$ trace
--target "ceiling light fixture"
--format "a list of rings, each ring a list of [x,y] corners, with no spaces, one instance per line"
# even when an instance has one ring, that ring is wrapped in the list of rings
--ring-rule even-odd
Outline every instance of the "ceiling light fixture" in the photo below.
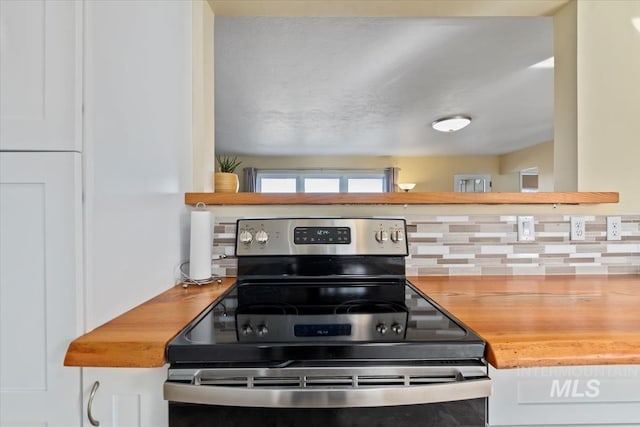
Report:
[[[415,183],[400,183],[399,182],[398,187],[405,192],[407,192],[413,189],[416,185]]]
[[[441,132],[452,132],[460,130],[467,126],[471,123],[471,118],[467,116],[460,115],[445,117],[437,120],[432,123],[432,128]]]
[[[554,58],[553,56],[548,58],[530,66],[530,68],[538,68],[549,69],[554,68]]]

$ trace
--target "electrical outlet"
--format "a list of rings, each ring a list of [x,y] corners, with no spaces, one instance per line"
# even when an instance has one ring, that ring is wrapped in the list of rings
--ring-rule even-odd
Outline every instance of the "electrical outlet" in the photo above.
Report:
[[[570,221],[570,240],[585,240],[586,231],[585,228],[585,218],[582,216],[571,216]]]
[[[621,240],[622,236],[621,235],[622,230],[621,217],[619,216],[607,216],[607,240]]]
[[[535,239],[534,216],[518,216],[517,219],[518,241],[534,241]]]

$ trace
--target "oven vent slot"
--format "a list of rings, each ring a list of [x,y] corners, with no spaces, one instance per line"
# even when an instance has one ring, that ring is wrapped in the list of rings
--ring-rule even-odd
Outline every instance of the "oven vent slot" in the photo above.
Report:
[[[205,378],[198,378],[195,384],[212,386],[235,387],[247,388],[251,380],[248,377],[209,377]]]
[[[256,388],[260,387],[279,388],[290,388],[292,387],[299,388],[301,384],[301,378],[297,376],[293,377],[253,377],[253,387]]]
[[[343,376],[305,376],[305,387],[353,387],[354,377],[349,375]]]
[[[361,387],[384,386],[401,386],[405,385],[405,377],[400,375],[374,375],[370,376],[360,376],[356,377],[357,385]]]
[[[436,376],[430,375],[432,376],[409,376],[409,385],[420,385],[434,383],[454,382],[458,380],[457,376],[453,375],[440,376]]]
[[[452,375],[317,375],[307,376],[199,376],[195,382],[199,385],[244,388],[341,388],[413,386],[438,383],[453,382],[462,379]]]

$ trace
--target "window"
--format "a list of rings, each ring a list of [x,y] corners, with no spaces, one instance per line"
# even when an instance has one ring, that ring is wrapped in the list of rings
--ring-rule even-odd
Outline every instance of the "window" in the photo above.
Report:
[[[330,171],[312,170],[263,170],[257,169],[255,175],[255,188],[257,192],[268,193],[339,193],[343,192],[356,193],[378,193],[385,192],[389,186],[389,170],[374,170],[370,171],[350,170],[341,171],[337,170]]]

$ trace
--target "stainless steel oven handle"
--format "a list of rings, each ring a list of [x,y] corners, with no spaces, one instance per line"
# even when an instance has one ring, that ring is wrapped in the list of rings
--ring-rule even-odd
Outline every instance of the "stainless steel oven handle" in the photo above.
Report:
[[[195,385],[167,381],[164,385],[164,399],[169,401],[209,405],[217,405],[251,407],[298,408],[332,408],[394,406],[443,402],[488,397],[491,393],[491,380],[487,378],[446,383],[442,383],[419,386],[355,388],[303,388],[297,389],[275,388],[245,388],[218,386]]]

